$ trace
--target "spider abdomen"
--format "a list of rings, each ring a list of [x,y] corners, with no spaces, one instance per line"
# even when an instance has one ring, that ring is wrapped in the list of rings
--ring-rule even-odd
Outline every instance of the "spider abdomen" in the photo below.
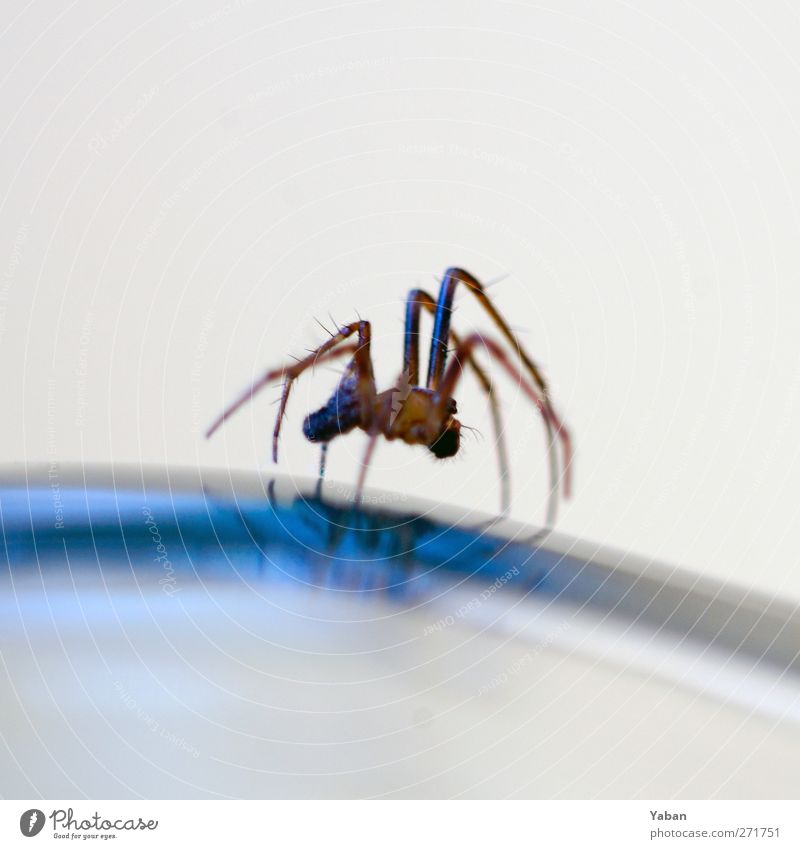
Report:
[[[307,415],[304,420],[302,429],[305,437],[312,442],[328,442],[338,435],[346,433],[352,430],[360,423],[360,402],[358,396],[353,392],[340,388],[323,407]]]

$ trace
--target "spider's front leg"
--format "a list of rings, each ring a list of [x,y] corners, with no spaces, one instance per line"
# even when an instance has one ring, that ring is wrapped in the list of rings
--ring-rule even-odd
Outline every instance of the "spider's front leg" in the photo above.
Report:
[[[448,338],[455,292],[459,285],[466,287],[473,295],[488,314],[522,362],[536,390],[537,397],[546,409],[542,411],[547,432],[551,485],[551,514],[555,510],[558,464],[554,450],[555,436],[561,438],[563,443],[566,430],[561,426],[553,409],[548,386],[540,369],[524,349],[510,326],[497,310],[487,295],[485,287],[471,273],[459,268],[450,268],[444,273],[436,308],[436,317],[430,355],[427,386],[436,390],[444,378],[448,355]],[[564,474],[565,492],[569,489],[568,466]],[[471,351],[473,346],[459,347],[462,353]],[[561,431],[556,426],[557,421]]]
[[[466,361],[475,348],[482,347],[502,366],[507,373],[520,387],[539,411],[546,425],[548,437],[552,431],[561,442],[563,459],[561,478],[564,496],[569,498],[571,487],[572,448],[570,434],[566,427],[555,412],[553,406],[540,390],[534,380],[528,379],[512,362],[501,347],[495,341],[480,334],[473,334],[460,342],[449,366],[445,372],[437,390],[437,418],[441,420],[445,416],[448,404],[463,373],[462,363]],[[558,487],[557,479],[551,489],[547,521],[548,527],[554,524],[557,505]]]
[[[498,460],[500,480],[500,514],[506,514],[510,507],[510,467],[501,413],[497,395],[488,376],[472,355],[467,353],[467,362],[488,400],[495,436],[495,444]],[[404,340],[404,373],[408,375],[408,382],[415,385],[419,382],[419,336],[420,313],[423,308],[431,313],[437,321],[441,322],[441,311],[437,309],[437,302],[430,294],[420,289],[413,289],[408,296],[406,306],[406,318]],[[450,340],[457,349],[461,344],[461,338],[450,328],[448,311],[447,328]],[[435,333],[431,349],[435,349],[437,343]]]

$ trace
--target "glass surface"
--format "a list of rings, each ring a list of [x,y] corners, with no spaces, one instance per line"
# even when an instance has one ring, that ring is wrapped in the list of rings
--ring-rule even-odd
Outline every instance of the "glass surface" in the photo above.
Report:
[[[6,565],[2,596],[3,683],[0,692],[3,738],[0,790],[4,796],[94,797],[161,796],[629,796],[709,795],[790,796],[798,790],[791,750],[799,743],[798,617],[790,605],[558,535],[420,504],[394,504],[375,492],[361,508],[283,479],[181,470],[63,467],[5,473],[0,493]],[[723,753],[732,739],[752,753],[747,770],[730,772]],[[653,749],[664,768],[652,775]]]

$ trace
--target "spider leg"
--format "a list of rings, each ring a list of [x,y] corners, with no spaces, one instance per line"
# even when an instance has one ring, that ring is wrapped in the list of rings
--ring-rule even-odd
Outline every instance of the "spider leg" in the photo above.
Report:
[[[486,373],[478,364],[470,352],[466,360],[487,397],[494,428],[501,487],[501,513],[506,513],[510,505],[510,479],[508,455],[499,402],[490,380]],[[409,383],[416,385],[419,379],[419,334],[420,312],[424,308],[436,317],[437,305],[433,297],[423,290],[415,289],[409,293],[406,304],[406,316],[404,340],[404,371],[408,376]],[[461,343],[459,336],[449,328],[449,338],[457,349]]]
[[[494,306],[488,297],[485,288],[475,277],[465,270],[457,268],[448,268],[443,278],[436,309],[436,319],[431,346],[427,384],[429,388],[436,389],[442,379],[445,370],[448,351],[447,343],[452,313],[452,305],[457,287],[460,282],[471,291],[499,329],[506,341],[513,347],[539,391],[551,415],[544,418],[547,430],[551,487],[555,486],[557,471],[557,461],[553,452],[555,437],[552,420],[554,416],[548,386],[539,368],[525,351],[511,328]],[[568,481],[565,476],[565,488]]]
[[[322,493],[322,489],[326,466],[327,454],[330,442],[322,442],[321,447],[319,469],[319,473],[316,485],[315,492],[317,498],[320,498]]]
[[[310,366],[338,358],[346,354],[355,352],[357,346],[352,344],[342,346],[334,351],[327,351],[310,364],[305,363],[311,356],[299,361],[293,366],[275,369],[268,372],[241,395],[219,415],[206,432],[206,438],[210,438],[222,424],[247,402],[251,400],[264,386],[283,377],[284,381],[273,433],[273,460],[277,463],[277,449],[280,432],[293,381]]]
[[[522,389],[539,410],[548,428],[548,438],[552,432],[561,440],[563,457],[563,490],[565,497],[569,497],[571,486],[571,473],[572,451],[570,434],[557,415],[548,400],[541,395],[535,383],[527,379],[496,342],[479,334],[472,334],[459,343],[453,360],[448,367],[437,390],[439,395],[438,406],[439,418],[445,415],[448,403],[454,392],[455,386],[463,373],[462,364],[477,346],[483,346],[503,367],[512,379],[518,382]],[[554,524],[558,489],[552,485],[548,511],[548,524]],[[553,477],[553,465],[554,454],[550,451],[551,467],[551,481],[555,481],[558,473],[557,466]]]
[[[415,386],[419,384],[419,355],[420,339],[419,330],[421,309],[425,308],[435,313],[435,301],[428,293],[420,289],[414,289],[409,292],[406,302],[403,359],[403,371],[407,375],[409,384]]]
[[[278,445],[281,427],[285,417],[289,396],[293,382],[299,375],[285,377],[272,437],[273,462],[277,462],[278,456]],[[317,358],[312,365],[338,358],[349,353],[355,353],[357,349],[357,344],[348,344],[328,352]],[[206,435],[211,435],[212,431]]]
[[[321,450],[319,468],[319,478],[320,484],[324,478],[326,468],[327,454],[330,442],[326,442],[321,444]]]
[[[354,354],[343,373],[335,390],[327,402],[317,410],[310,412],[305,418],[303,424],[303,433],[309,441],[317,443],[329,442],[338,435],[342,435],[357,427],[366,430],[372,427],[375,409],[376,390],[370,354],[370,322],[363,321],[359,330],[359,342],[355,349]]]
[[[392,414],[392,393],[387,393],[385,400],[375,412],[369,428],[365,428],[368,434],[368,441],[364,453],[356,485],[354,501],[357,505],[363,498],[363,491],[369,466],[373,457],[378,438],[384,433],[386,424]],[[405,374],[405,370],[398,378],[398,384]]]
[[[366,389],[366,397],[362,398],[362,408],[365,413],[371,409],[371,399],[374,392],[374,379],[369,351],[370,327],[368,322],[359,321],[348,324],[306,356],[293,364],[268,371],[239,396],[219,415],[206,432],[207,439],[235,412],[254,397],[257,392],[275,380],[283,379],[284,385],[273,435],[273,459],[277,461],[278,438],[292,383],[307,369],[322,362],[337,358],[347,353],[353,353],[355,362],[359,375],[359,389]],[[359,339],[358,343],[341,346],[341,343],[357,332]]]
[[[516,351],[544,398],[549,402],[549,390],[540,369],[527,354],[522,347],[513,331],[494,306],[486,294],[485,287],[472,275],[462,269],[448,268],[443,278],[437,303],[435,324],[431,347],[427,383],[429,388],[436,389],[444,374],[448,350],[448,340],[454,296],[459,283],[467,287],[475,296],[481,305],[490,316],[503,336]]]
[[[364,453],[356,485],[354,501],[357,504],[361,502],[363,497],[363,491],[366,479],[368,468],[372,459],[378,438],[381,434],[377,428],[374,428],[369,431],[367,444]]]

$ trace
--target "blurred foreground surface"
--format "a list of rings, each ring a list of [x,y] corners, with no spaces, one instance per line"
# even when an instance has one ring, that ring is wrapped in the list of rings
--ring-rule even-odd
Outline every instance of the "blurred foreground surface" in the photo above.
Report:
[[[356,797],[796,798],[800,792],[796,766],[800,734],[800,618],[793,606],[555,535],[538,540],[520,526],[479,524],[478,519],[376,503],[362,509],[294,489],[290,482],[214,472],[75,468],[6,470],[0,478],[0,515],[4,540],[0,621],[0,795],[13,798]]]

